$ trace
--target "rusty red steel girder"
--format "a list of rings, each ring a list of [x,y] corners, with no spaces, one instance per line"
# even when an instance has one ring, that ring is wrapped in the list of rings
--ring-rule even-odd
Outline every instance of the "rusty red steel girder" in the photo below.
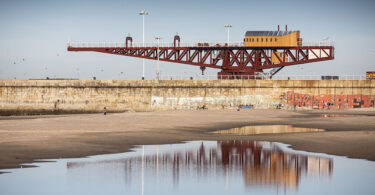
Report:
[[[164,47],[144,47],[138,46],[134,47],[128,44],[129,41],[132,42],[131,38],[127,37],[125,47],[78,47],[68,46],[68,51],[89,51],[133,57],[155,60],[159,59],[161,61],[178,63],[192,65],[201,67],[202,73],[205,67],[211,68],[222,69],[218,74],[219,78],[235,78],[236,76],[245,75],[253,76],[258,72],[262,73],[264,69],[277,68],[288,66],[322,61],[334,59],[334,46],[309,46],[287,47],[256,47],[234,46],[220,45],[208,46],[203,43],[197,46],[180,46],[178,35],[172,46]],[[272,53],[279,63],[274,63],[271,59]],[[283,55],[275,55],[280,52]],[[313,56],[310,60],[309,56]]]

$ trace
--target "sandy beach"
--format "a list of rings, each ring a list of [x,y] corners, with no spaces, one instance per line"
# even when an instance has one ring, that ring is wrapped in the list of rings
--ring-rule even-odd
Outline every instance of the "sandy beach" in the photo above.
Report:
[[[185,110],[153,112],[135,112],[100,114],[55,115],[51,116],[22,116],[0,117],[0,169],[21,167],[20,163],[30,163],[37,159],[48,159],[81,157],[98,154],[117,153],[129,151],[134,145],[175,143],[183,141],[198,140],[255,140],[280,142],[290,144],[292,148],[300,150],[366,159],[375,161],[375,109],[361,109],[341,111],[300,111],[296,112],[283,110],[243,110],[239,112],[232,109],[224,110]],[[298,127],[318,128],[327,130],[322,132],[271,134],[263,135],[232,135],[214,134],[213,131],[229,129],[248,125],[292,125]]]

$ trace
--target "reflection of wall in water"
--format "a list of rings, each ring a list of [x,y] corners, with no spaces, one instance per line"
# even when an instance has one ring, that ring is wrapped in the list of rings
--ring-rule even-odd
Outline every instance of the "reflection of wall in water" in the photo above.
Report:
[[[181,150],[161,152],[158,155],[154,154],[144,156],[144,163],[146,172],[155,173],[155,176],[172,173],[173,182],[178,183],[180,176],[191,175],[198,177],[214,174],[224,176],[227,171],[234,172],[238,171],[238,174],[243,174],[244,182],[246,186],[264,186],[275,187],[280,185],[290,188],[297,188],[302,174],[309,176],[313,176],[317,175],[324,176],[329,176],[332,172],[333,163],[331,159],[284,152],[275,145],[271,143],[250,141],[218,141],[216,146],[205,146],[203,142],[200,146],[194,149],[188,148]],[[142,163],[142,155],[117,160],[99,161],[93,163],[122,163],[125,171],[126,177],[135,172],[140,170],[140,166]],[[81,162],[69,162],[67,165],[68,169],[79,168],[91,163]],[[131,182],[131,178],[127,181]]]
[[[323,158],[311,156],[308,157],[307,165],[308,169],[307,172],[308,176],[329,176],[331,172],[332,168],[332,164],[331,160],[327,158]]]
[[[223,134],[228,134],[245,135],[262,134],[281,133],[285,133],[306,132],[316,132],[325,131],[322,129],[310,128],[306,128],[296,127],[289,125],[264,125],[260,126],[246,126],[237,128],[233,128],[228,130],[222,130],[214,132],[214,133]]]

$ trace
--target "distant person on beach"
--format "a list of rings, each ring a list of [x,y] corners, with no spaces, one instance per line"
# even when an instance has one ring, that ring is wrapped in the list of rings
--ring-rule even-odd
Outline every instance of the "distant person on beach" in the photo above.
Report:
[[[104,109],[104,115],[106,115],[107,111],[105,106]]]

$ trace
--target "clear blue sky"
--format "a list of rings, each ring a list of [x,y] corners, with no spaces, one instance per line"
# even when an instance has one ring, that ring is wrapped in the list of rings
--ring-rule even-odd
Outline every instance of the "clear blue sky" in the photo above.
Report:
[[[164,42],[172,42],[173,37],[177,31],[184,42],[200,41],[221,42],[226,41],[226,30],[223,26],[228,23],[232,24],[231,35],[231,41],[242,41],[244,34],[247,30],[276,30],[278,23],[283,27],[286,23],[289,30],[300,30],[302,38],[307,41],[319,41],[328,37],[336,43],[335,61],[330,61],[287,67],[278,74],[285,75],[352,75],[364,75],[366,71],[375,70],[374,58],[375,54],[375,1],[365,0],[350,1],[344,0],[321,0],[309,1],[293,0],[275,1],[233,0],[229,1],[211,0],[196,0],[184,1],[170,0],[146,1],[110,0],[105,1],[93,0],[0,0],[0,79],[8,79],[15,78],[20,79],[48,77],[60,77],[89,79],[95,76],[99,79],[140,79],[142,59],[89,52],[66,52],[66,42],[123,42],[126,35],[130,33],[136,43],[142,41],[142,19],[137,13],[143,9],[151,13],[146,18],[146,42],[153,42],[156,36],[161,36]],[[161,62],[161,71],[163,75],[200,74],[199,67],[170,63]],[[154,78],[156,61],[146,61],[146,78]],[[216,75],[217,69],[208,69],[205,74]]]

